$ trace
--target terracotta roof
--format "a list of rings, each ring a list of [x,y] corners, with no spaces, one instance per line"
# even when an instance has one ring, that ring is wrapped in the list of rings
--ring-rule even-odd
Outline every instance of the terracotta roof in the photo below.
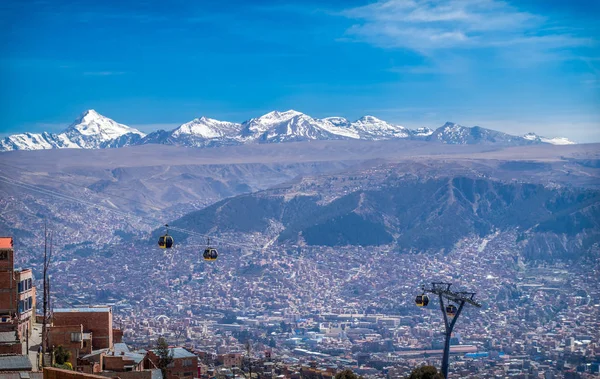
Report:
[[[12,249],[13,247],[13,238],[11,237],[0,237],[0,249]]]

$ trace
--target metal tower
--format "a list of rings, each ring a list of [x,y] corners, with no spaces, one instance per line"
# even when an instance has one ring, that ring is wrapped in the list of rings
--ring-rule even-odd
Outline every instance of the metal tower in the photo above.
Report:
[[[479,308],[482,306],[473,299],[476,293],[470,292],[455,292],[450,289],[452,285],[451,283],[439,282],[431,282],[431,288],[422,287],[423,292],[425,292],[438,295],[440,303],[440,308],[442,312],[445,326],[445,340],[442,363],[442,373],[447,379],[449,356],[451,334],[457,320],[460,315],[465,304],[469,304]],[[445,307],[448,306],[450,301],[457,303],[458,307],[454,316],[450,316],[450,321]],[[444,304],[444,299],[446,299],[446,304]]]

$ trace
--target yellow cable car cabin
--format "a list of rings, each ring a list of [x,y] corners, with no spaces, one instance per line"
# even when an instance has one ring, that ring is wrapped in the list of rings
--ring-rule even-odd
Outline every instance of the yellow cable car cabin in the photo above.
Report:
[[[174,241],[171,235],[165,234],[167,235],[160,236],[158,242],[158,246],[163,249],[169,249],[173,247]]]
[[[423,294],[417,296],[415,301],[417,306],[421,307],[425,307],[427,306],[429,302],[429,298],[427,295]]]
[[[213,261],[217,260],[218,256],[218,250],[210,247],[207,247],[204,251],[203,256],[204,260],[209,261]]]
[[[455,316],[457,312],[457,307],[451,304],[446,306],[446,312],[447,316],[452,317],[454,317]]]
[[[173,237],[168,234],[168,224],[165,224],[166,230],[166,231],[165,235],[159,237],[158,244],[159,247],[163,249],[171,249],[174,243]]]

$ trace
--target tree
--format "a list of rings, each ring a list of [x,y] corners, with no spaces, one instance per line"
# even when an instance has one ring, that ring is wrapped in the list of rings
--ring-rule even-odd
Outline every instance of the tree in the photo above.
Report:
[[[340,372],[335,375],[335,379],[363,379],[363,377],[361,376],[357,376],[353,371],[349,369],[346,369]]]
[[[63,347],[62,345],[58,345],[55,349],[54,353],[55,361],[56,364],[62,365],[69,360],[71,356],[71,352]]]
[[[434,366],[421,366],[421,367],[414,369],[408,379],[444,379],[443,374],[438,372]]]
[[[172,349],[170,349],[166,340],[164,337],[159,337],[157,341],[157,347],[155,350],[157,355],[159,359],[157,367],[161,370],[163,378],[167,378],[166,371],[167,366],[173,362],[173,353]]]
[[[72,369],[72,365],[68,362],[71,357],[71,352],[63,347],[62,345],[58,345],[58,346],[54,348],[53,352],[54,358],[54,362],[56,367],[68,369]]]

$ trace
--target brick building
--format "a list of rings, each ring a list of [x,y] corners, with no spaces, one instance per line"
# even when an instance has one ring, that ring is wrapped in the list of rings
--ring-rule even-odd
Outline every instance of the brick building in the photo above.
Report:
[[[107,306],[93,306],[95,307],[75,308],[69,308],[53,309],[52,326],[49,333],[53,334],[56,327],[77,327],[81,326],[84,334],[91,334],[91,344],[90,349],[95,350],[107,348],[109,349],[113,347],[113,318],[112,309]],[[82,343],[84,335],[77,336]]]
[[[31,269],[15,269],[14,264],[13,237],[0,237],[0,333],[2,333],[0,340],[4,340],[0,347],[0,354],[15,353],[18,349],[15,345],[27,342],[33,330],[36,301],[35,303],[36,290],[33,284],[33,274]],[[11,343],[9,336],[13,336],[16,331],[16,336]],[[18,354],[22,354],[19,349]]]
[[[223,366],[227,368],[236,367],[241,367],[242,365],[243,359],[243,355],[240,353],[228,353],[226,354],[222,354],[218,355],[218,362],[222,364]]]
[[[85,333],[81,324],[79,325],[53,326],[49,328],[48,335],[48,343],[50,347],[54,346],[55,347],[60,345],[71,352],[71,356],[69,360],[73,367],[76,367],[78,357],[92,352],[92,348],[91,333]]]
[[[173,362],[167,366],[165,379],[192,379],[197,377],[198,367],[198,356],[181,347],[169,348],[169,350],[173,357]],[[145,363],[144,365],[146,369],[150,369],[157,368],[159,360],[156,350],[149,350],[147,353]]]

